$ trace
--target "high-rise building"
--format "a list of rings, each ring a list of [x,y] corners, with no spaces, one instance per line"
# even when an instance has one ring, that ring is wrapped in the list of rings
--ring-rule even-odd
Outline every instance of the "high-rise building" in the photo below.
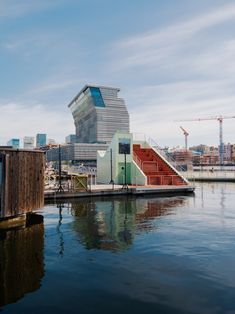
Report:
[[[46,134],[37,134],[36,137],[36,147],[44,147],[46,144],[46,136],[47,138]]]
[[[13,148],[18,149],[20,146],[20,140],[15,138],[11,138],[13,139],[10,139],[7,143],[8,146],[12,146]]]
[[[34,147],[34,137],[26,136],[25,136],[23,140],[23,145],[24,149],[33,149]]]
[[[83,163],[84,165],[95,166],[97,158],[97,151],[102,150],[106,150],[114,135],[117,131],[122,132],[129,132],[129,115],[124,100],[118,97],[118,92],[121,91],[117,88],[90,85],[86,85],[70,103],[68,106],[72,113],[76,129],[76,135],[71,135],[66,138],[66,145],[61,147],[61,156],[62,160],[71,161],[74,163]],[[53,161],[58,160],[58,147],[47,151],[47,161]],[[74,143],[73,140],[76,136],[76,140]]]
[[[86,85],[70,103],[68,106],[71,110],[73,116],[76,129],[77,143],[99,143],[103,144],[110,143],[116,131],[129,132],[129,115],[124,100],[118,97],[119,88]]]
[[[77,142],[77,138],[76,134],[71,134],[67,136],[66,135],[65,142],[67,144],[72,144]]]

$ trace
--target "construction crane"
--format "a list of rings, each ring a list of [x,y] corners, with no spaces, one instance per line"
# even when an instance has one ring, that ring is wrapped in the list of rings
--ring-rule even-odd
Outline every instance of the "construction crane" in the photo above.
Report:
[[[185,121],[183,122],[190,121],[200,121],[211,120],[215,120],[219,121],[219,149],[220,165],[223,165],[224,163],[224,151],[223,134],[223,120],[226,119],[230,119],[235,118],[235,116],[225,116],[219,115],[221,116],[213,116],[205,118],[192,119],[178,120],[179,121]]]
[[[181,125],[180,128],[182,130],[185,137],[185,149],[187,152],[188,144],[187,138],[189,134]]]

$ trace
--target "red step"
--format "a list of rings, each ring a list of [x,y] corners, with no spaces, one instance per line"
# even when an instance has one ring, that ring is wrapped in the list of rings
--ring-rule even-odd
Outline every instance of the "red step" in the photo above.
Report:
[[[147,177],[147,181],[149,185],[184,185],[185,183],[183,179],[160,157],[152,148],[143,148],[138,144],[133,144],[133,153],[137,156],[139,163],[141,169]]]

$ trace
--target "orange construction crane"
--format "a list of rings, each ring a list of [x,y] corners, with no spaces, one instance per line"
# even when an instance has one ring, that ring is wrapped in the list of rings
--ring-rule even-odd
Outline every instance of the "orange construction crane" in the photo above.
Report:
[[[220,161],[220,165],[223,165],[224,163],[224,151],[223,134],[223,120],[226,119],[230,119],[235,118],[235,116],[225,116],[219,115],[221,116],[213,116],[205,118],[192,119],[180,120],[177,121],[181,121],[185,121],[183,122],[190,121],[198,121],[211,120],[215,120],[219,121],[219,151]]]
[[[188,148],[188,143],[187,138],[189,135],[189,134],[181,125],[180,128],[182,130],[185,137],[185,148],[186,152]]]

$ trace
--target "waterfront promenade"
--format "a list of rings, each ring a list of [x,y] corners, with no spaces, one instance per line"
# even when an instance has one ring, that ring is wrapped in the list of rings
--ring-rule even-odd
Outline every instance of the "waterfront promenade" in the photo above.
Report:
[[[209,170],[205,171],[192,171],[182,172],[182,176],[183,174],[185,178],[190,181],[195,181],[222,182],[235,182],[235,172],[233,169],[232,171],[226,170]]]

